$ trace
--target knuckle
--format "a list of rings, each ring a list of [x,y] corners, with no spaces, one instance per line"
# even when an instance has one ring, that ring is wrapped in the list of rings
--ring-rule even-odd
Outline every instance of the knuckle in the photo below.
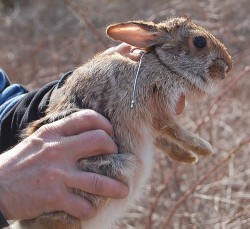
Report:
[[[95,120],[98,119],[98,113],[93,110],[87,109],[83,111],[85,112],[82,114],[85,114],[81,116],[81,119],[84,119],[84,121],[93,122],[97,121]]]
[[[52,123],[48,123],[42,126],[35,132],[37,136],[41,137],[42,138],[50,140],[50,141],[54,139],[60,139],[62,137],[59,132],[59,131],[55,129],[58,127],[58,123],[54,122]]]
[[[48,124],[44,124],[46,125],[41,126],[36,132],[38,136],[43,137],[44,137],[51,133],[50,128],[49,129],[50,125]]]
[[[97,141],[103,142],[107,142],[108,141],[108,137],[107,133],[103,130],[102,129],[98,129],[96,130],[95,130],[92,132],[93,134],[92,138]]]
[[[69,126],[73,126],[78,125],[79,122],[86,122],[92,124],[96,122],[98,118],[98,113],[93,110],[87,109],[86,110],[82,110],[78,112],[73,113],[69,115],[64,119],[69,125]]]
[[[118,150],[117,146],[110,136],[103,130],[102,129],[98,129],[93,132],[93,140],[99,145],[100,149],[112,152],[117,152]]]
[[[111,153],[115,153],[118,151],[118,147],[117,146],[110,136],[103,130],[102,129],[98,129],[96,130],[92,130],[89,134],[88,138],[86,140],[93,146],[96,151],[100,151],[104,153],[104,152]]]
[[[102,192],[103,188],[103,181],[100,175],[96,174],[94,174],[92,180],[92,188],[94,192],[95,193],[101,194],[100,193]]]
[[[46,144],[43,138],[42,138],[35,136],[30,137],[32,138],[26,139],[24,140],[27,141],[29,144],[31,148],[35,148],[37,149],[41,148]]]
[[[63,150],[63,145],[58,142],[48,142],[50,143],[45,143],[44,146],[43,153],[47,158],[54,159],[58,160],[60,158],[59,156]]]

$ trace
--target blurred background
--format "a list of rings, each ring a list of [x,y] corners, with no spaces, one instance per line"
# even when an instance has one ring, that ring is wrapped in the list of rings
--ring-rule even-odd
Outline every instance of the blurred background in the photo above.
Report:
[[[173,162],[160,152],[155,155],[154,173],[146,191],[145,197],[127,216],[120,224],[120,228],[152,229],[167,228],[220,228],[224,229],[239,228],[246,229],[250,228],[250,126],[250,13],[250,0],[227,0],[223,1],[209,0],[153,0],[125,0],[52,0],[0,0],[0,65],[8,74],[12,82],[21,83],[31,90],[40,87],[48,82],[59,78],[61,74],[74,69],[84,63],[96,53],[116,44],[105,36],[105,29],[109,24],[131,20],[144,20],[161,21],[173,16],[187,16],[202,25],[225,43],[234,60],[234,68],[222,84],[221,89],[217,94],[200,103],[188,103],[183,114],[178,117],[180,123],[186,128],[195,132],[212,143],[217,154],[209,158],[200,157],[199,162],[195,165],[189,165]]]

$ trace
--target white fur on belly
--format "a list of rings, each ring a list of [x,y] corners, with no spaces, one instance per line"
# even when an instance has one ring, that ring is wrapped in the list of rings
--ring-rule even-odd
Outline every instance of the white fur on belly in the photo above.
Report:
[[[144,133],[144,140],[141,148],[139,153],[139,157],[141,161],[141,166],[136,166],[134,173],[127,177],[131,178],[129,184],[130,190],[128,196],[124,199],[120,200],[116,200],[110,199],[108,203],[100,210],[96,217],[87,221],[83,221],[81,224],[81,229],[100,229],[98,228],[107,229],[112,229],[116,228],[116,223],[119,223],[119,220],[124,217],[126,212],[139,200],[143,193],[146,183],[150,176],[152,170],[153,158],[153,150],[154,150],[152,137],[150,131],[147,130],[142,133]]]

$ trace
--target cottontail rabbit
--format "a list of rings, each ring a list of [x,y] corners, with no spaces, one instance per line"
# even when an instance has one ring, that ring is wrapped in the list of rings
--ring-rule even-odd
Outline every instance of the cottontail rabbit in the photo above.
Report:
[[[95,172],[119,179],[129,185],[130,189],[128,197],[122,200],[113,200],[98,196],[92,195],[75,190],[80,195],[89,200],[98,210],[97,216],[93,219],[80,221],[64,213],[59,212],[43,215],[37,219],[18,221],[19,228],[71,228],[102,229],[114,228],[116,223],[140,196],[152,170],[153,150],[158,149],[169,155],[172,159],[183,162],[193,163],[197,161],[197,155],[209,155],[213,153],[211,145],[203,139],[184,129],[176,123],[174,114],[177,102],[182,95],[200,97],[207,94],[213,94],[216,84],[222,80],[227,72],[231,70],[232,64],[231,58],[224,45],[205,29],[185,18],[174,18],[158,24],[139,21],[111,25],[107,30],[107,34],[112,38],[146,50],[138,69],[139,64],[117,53],[109,54],[99,54],[87,63],[75,70],[60,88],[55,89],[46,112],[46,116],[32,124],[27,130],[26,134],[30,134],[45,123],[50,122],[67,115],[80,109],[89,108],[101,113],[111,121],[114,129],[114,137],[118,144],[119,154],[106,156],[98,156],[78,161],[77,165],[80,170]],[[132,98],[135,103],[131,110],[131,102]],[[137,83],[135,79],[137,73]]]

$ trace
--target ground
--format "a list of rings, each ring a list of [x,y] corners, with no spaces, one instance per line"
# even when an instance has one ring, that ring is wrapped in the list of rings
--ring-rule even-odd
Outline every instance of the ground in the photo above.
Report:
[[[135,1],[109,0],[64,0],[44,1],[18,0],[0,0],[0,39],[1,47],[0,66],[5,69],[12,81],[21,83],[30,89],[35,89],[54,79],[58,79],[62,73],[72,70],[86,61],[96,53],[116,44],[105,36],[105,29],[107,25],[117,22],[140,19],[145,20],[161,21],[172,16],[186,16],[201,24],[225,43],[234,60],[234,66],[232,71],[223,82],[217,94],[202,103],[188,103],[184,113],[178,118],[184,127],[195,132],[212,143],[217,154],[209,158],[201,158],[197,164],[191,166],[171,161],[163,154],[157,153],[155,157],[154,172],[151,180],[147,188],[145,198],[128,215],[121,223],[121,228],[151,229],[166,228],[186,229],[193,228],[234,228],[245,229],[250,228],[250,169],[249,165],[250,119],[250,78],[250,4],[249,0],[220,0],[205,0],[201,1],[191,0],[184,1],[178,0],[139,0]]]

